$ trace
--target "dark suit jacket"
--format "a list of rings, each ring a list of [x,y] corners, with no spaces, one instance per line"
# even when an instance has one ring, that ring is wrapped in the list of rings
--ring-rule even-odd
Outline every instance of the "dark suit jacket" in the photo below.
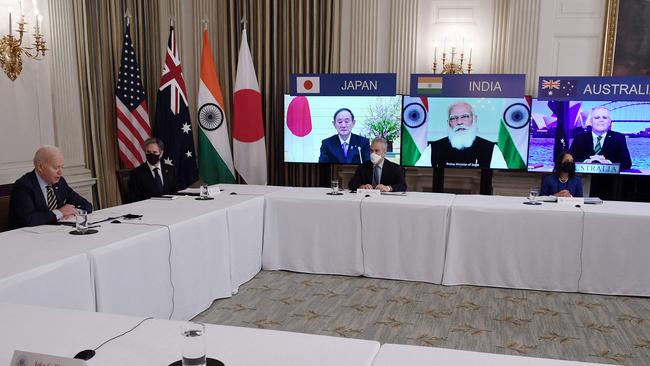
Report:
[[[473,143],[470,147],[460,150],[453,148],[448,137],[431,142],[431,157],[432,167],[474,167],[489,168],[490,166],[495,143],[477,136]]]
[[[630,169],[632,165],[631,159],[627,145],[625,136],[623,134],[609,130],[604,139],[604,144],[600,154],[612,162],[620,164],[620,169]],[[570,147],[570,151],[576,162],[582,162],[595,154],[592,135],[591,131],[586,131],[575,136]]]
[[[391,186],[393,191],[401,192],[402,191],[406,191],[407,187],[403,170],[401,166],[385,159],[383,165],[383,167],[380,179],[380,184]],[[373,165],[371,161],[368,161],[357,167],[354,175],[349,182],[349,190],[356,190],[359,186],[372,183]]]
[[[15,182],[11,192],[10,205],[10,228],[14,229],[27,226],[34,226],[55,223],[57,222],[55,213],[48,209],[46,200],[39,185],[35,170],[24,175]],[[62,176],[58,183],[54,184],[53,187],[57,201],[57,208],[70,204],[90,212],[92,211],[92,205],[86,200],[69,187],[65,180]]]
[[[144,200],[153,197],[157,197],[161,195],[157,191],[153,175],[147,163],[146,162],[131,170],[128,184],[129,190],[129,202],[134,202]],[[162,176],[163,182],[163,190],[162,194],[172,194],[178,191],[175,173],[173,166],[167,164],[161,163]]]
[[[326,139],[322,140],[320,151],[319,163],[359,164],[370,160],[370,144],[369,139],[355,134],[351,134],[347,157],[344,155],[338,135],[337,134]],[[360,147],[361,156],[363,161],[360,161],[359,154],[359,149]]]

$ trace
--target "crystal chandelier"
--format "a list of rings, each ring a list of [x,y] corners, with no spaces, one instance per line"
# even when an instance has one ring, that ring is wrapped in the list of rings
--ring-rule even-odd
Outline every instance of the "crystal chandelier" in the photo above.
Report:
[[[23,9],[23,1],[19,0],[20,12],[17,30],[19,37],[15,37],[13,33],[13,9],[9,8],[9,33],[0,39],[0,65],[10,80],[14,81],[22,71],[22,54],[32,59],[38,60],[43,59],[47,50],[43,34],[41,33],[42,17],[39,12],[37,6],[37,0],[33,0],[33,7],[35,15],[35,23],[34,30],[32,34],[33,42],[31,46],[23,45],[23,38],[26,32],[25,28],[28,23],[25,20]]]

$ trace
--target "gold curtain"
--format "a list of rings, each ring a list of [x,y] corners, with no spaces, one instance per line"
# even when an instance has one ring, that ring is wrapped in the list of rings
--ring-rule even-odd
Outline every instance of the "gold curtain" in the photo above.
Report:
[[[296,186],[317,186],[319,182],[319,172],[322,167],[314,164],[283,164],[284,120],[284,94],[288,94],[290,87],[290,73],[333,73],[339,71],[340,27],[340,0],[286,0],[282,1],[264,0],[231,0],[227,3],[220,2],[212,6],[213,1],[205,0],[207,7],[218,7],[219,36],[216,62],[225,96],[226,114],[230,112],[242,26],[240,20],[245,18],[247,22],[248,41],[261,89],[265,124],[265,134],[267,149],[269,184]]]
[[[144,0],[114,1],[90,0],[74,0],[76,20],[75,27],[78,51],[78,69],[80,77],[83,120],[86,125],[86,152],[91,169],[97,180],[97,201],[100,208],[117,205],[120,201],[116,174],[119,164],[116,130],[115,89],[119,67],[125,22],[124,15],[128,7],[131,17],[131,35],[139,64],[142,71],[141,76],[146,90],[150,116],[155,109],[155,95],[160,75],[160,46],[157,33],[150,30],[158,30],[158,9],[156,3]]]
[[[226,114],[230,116],[237,61],[241,38],[241,18],[246,17],[249,43],[262,94],[266,137],[269,181],[272,185],[315,186],[319,184],[319,166],[314,164],[283,164],[284,110],[284,94],[289,93],[289,78],[291,73],[326,73],[339,71],[340,27],[340,0],[196,0],[175,4],[181,7],[192,6],[195,37],[200,37],[201,19],[209,15],[212,28],[216,25],[214,56],[224,96]],[[150,120],[154,126],[156,98],[162,63],[162,51],[166,46],[159,35],[161,6],[170,6],[171,2],[144,0],[105,1],[101,0],[74,0],[76,20],[75,27],[78,51],[78,70],[81,82],[82,110],[86,134],[86,152],[90,167],[97,179],[97,201],[100,208],[115,206],[120,203],[116,172],[120,167],[116,135],[115,88],[119,67],[124,25],[124,13],[128,8],[131,14],[131,34],[147,96]],[[184,70],[191,70],[190,65],[184,65]]]

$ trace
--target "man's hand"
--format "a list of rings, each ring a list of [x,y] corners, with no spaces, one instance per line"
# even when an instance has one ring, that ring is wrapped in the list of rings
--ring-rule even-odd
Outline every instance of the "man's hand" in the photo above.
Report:
[[[372,185],[370,184],[365,184],[360,186],[357,188],[364,189],[373,189]]]
[[[557,197],[572,197],[571,193],[567,190],[565,189],[553,194]]]
[[[62,213],[63,217],[63,218],[67,218],[71,216],[74,216],[76,212],[76,210],[75,206],[68,204],[65,205],[59,208],[59,211]]]
[[[392,191],[392,187],[386,185],[380,184],[379,184],[374,188],[380,190],[382,192],[388,192]]]

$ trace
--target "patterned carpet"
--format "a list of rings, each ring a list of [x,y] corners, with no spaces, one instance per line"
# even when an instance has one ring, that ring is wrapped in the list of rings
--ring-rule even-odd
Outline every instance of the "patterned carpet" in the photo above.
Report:
[[[280,271],[263,271],[243,286],[235,297],[215,301],[210,308],[197,316],[195,320],[210,323],[291,331],[375,340],[381,342],[441,347],[475,351],[626,365],[650,365],[650,298],[621,297],[463,286],[443,286],[424,283],[341,276],[304,274]]]

